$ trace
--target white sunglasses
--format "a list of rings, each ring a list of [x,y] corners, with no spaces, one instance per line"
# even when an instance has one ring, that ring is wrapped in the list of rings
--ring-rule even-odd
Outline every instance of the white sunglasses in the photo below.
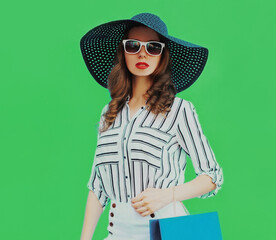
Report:
[[[160,42],[156,41],[152,41],[144,42],[138,40],[132,39],[125,39],[122,41],[124,48],[125,52],[129,54],[135,54],[139,52],[141,50],[142,46],[145,46],[146,52],[150,55],[154,56],[158,56],[162,53],[164,46],[165,48],[165,43]]]

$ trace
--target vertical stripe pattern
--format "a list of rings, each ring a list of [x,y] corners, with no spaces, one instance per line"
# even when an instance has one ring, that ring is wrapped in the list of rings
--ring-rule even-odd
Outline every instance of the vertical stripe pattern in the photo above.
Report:
[[[187,156],[191,159],[196,175],[206,174],[211,177],[216,186],[215,190],[197,197],[204,198],[216,195],[223,182],[223,175],[222,170],[215,158],[215,156],[207,139],[203,133],[195,108],[191,102],[177,97],[176,96],[171,107],[171,112],[167,113],[166,118],[159,114],[157,116],[149,111],[143,105],[130,119],[130,111],[128,103],[129,97],[123,108],[118,114],[114,122],[107,131],[98,134],[97,141],[97,145],[91,172],[87,187],[95,193],[103,209],[111,199],[122,202],[127,202],[149,187],[158,188],[166,188],[184,183],[186,166]],[[102,126],[104,113],[107,109],[108,103],[101,112],[100,127]]]

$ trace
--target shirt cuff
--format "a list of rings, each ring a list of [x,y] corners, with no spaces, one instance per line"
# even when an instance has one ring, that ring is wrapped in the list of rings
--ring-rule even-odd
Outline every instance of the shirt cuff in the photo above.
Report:
[[[211,177],[212,181],[212,182],[216,184],[216,188],[213,190],[205,194],[199,196],[197,197],[203,199],[208,198],[217,195],[218,191],[222,188],[222,185],[224,180],[223,175],[222,169],[221,167],[215,170],[211,169],[210,171],[205,171],[195,174],[198,176],[203,175],[207,175]]]

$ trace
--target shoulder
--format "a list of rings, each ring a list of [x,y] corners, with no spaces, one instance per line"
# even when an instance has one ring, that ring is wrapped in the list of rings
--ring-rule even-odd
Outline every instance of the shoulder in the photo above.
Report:
[[[108,105],[110,104],[107,104],[102,107],[99,119],[100,119],[100,122],[103,122],[105,118],[104,114],[105,114],[108,109]]]
[[[183,122],[186,122],[186,124],[190,124],[193,123],[195,118],[197,118],[197,113],[195,108],[192,102],[186,99],[178,98],[177,99],[178,103],[179,101],[178,108],[178,112],[177,121],[176,121],[178,125],[181,124],[182,126]]]
[[[180,107],[178,108],[182,111],[186,110],[185,109],[189,111],[189,110],[193,110],[194,108],[194,106],[192,102],[186,99],[181,98],[179,97],[175,97],[174,104]]]
[[[108,109],[108,105],[110,104],[106,103],[108,104],[104,105],[101,111],[101,117]]]

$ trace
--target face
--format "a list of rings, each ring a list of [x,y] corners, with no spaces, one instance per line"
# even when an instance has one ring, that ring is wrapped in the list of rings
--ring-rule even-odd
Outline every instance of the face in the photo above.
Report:
[[[126,64],[129,70],[133,75],[140,76],[147,76],[151,74],[157,67],[160,61],[162,54],[158,56],[153,56],[148,54],[145,49],[145,46],[142,46],[141,50],[138,53],[134,54],[129,54],[124,51],[124,53]],[[130,30],[127,38],[130,39],[134,39],[146,42],[152,40],[156,41],[160,41],[158,34],[153,30],[145,26],[140,26],[138,27],[134,27]],[[144,62],[150,65],[146,68],[138,68],[136,64],[140,62]]]

